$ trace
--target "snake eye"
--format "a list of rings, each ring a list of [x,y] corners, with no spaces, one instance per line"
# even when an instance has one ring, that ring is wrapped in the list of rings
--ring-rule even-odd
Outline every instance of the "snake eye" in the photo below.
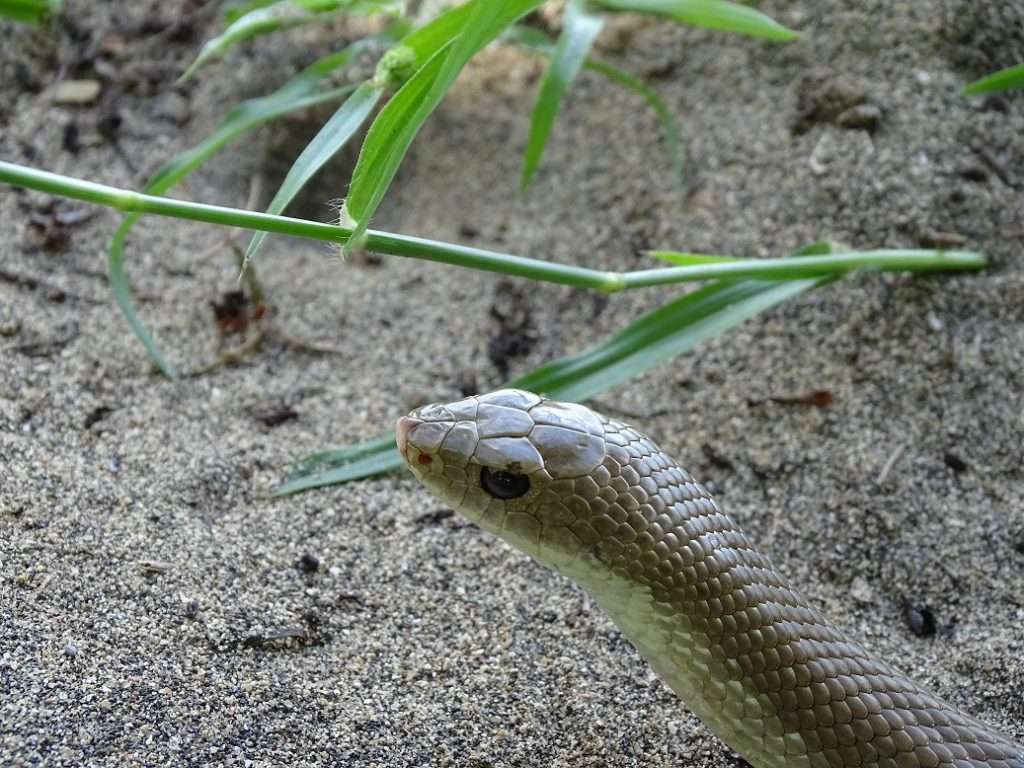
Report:
[[[482,467],[480,477],[481,486],[492,497],[503,500],[518,498],[526,494],[530,488],[530,481],[527,475],[502,471],[494,471],[486,467]]]

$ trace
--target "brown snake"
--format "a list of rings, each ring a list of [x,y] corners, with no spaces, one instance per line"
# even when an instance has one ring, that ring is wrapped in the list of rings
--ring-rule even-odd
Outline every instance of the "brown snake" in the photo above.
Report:
[[[445,405],[428,405],[399,420],[396,440],[406,463],[423,484],[464,516],[581,585],[591,594],[669,686],[723,740],[757,768],[940,768],[1024,768],[1024,747],[939,699],[840,631],[787,582],[730,517],[722,513],[709,493],[650,440],[627,425],[600,416],[581,405],[551,401],[521,390],[504,390]]]

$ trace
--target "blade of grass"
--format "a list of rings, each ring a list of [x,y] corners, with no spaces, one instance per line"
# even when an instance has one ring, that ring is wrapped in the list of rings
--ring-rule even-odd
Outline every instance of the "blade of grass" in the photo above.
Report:
[[[548,364],[517,380],[512,385],[569,400],[584,400],[621,384],[667,359],[688,350],[763,311],[802,292],[836,278],[828,276],[772,283],[764,281],[716,282],[672,302],[642,317],[606,343],[581,355]]]
[[[311,2],[300,0],[279,0],[270,4],[262,4],[234,19],[223,32],[205,43],[196,58],[179,78],[179,83],[188,80],[202,66],[215,58],[221,58],[235,45],[256,37],[316,22],[326,21],[338,15],[357,13],[366,14],[384,12],[399,16],[402,4],[395,2],[359,2],[352,0],[327,0],[320,2]]]
[[[273,495],[284,495],[327,485],[347,482],[393,471],[401,466],[401,460],[397,452],[394,436],[390,433],[366,442],[341,448],[322,451],[304,458],[294,467],[284,483],[273,491]]]
[[[686,266],[721,263],[741,261],[746,260],[735,257],[687,252],[647,251],[646,255],[672,263],[679,266]]]
[[[424,99],[443,62],[443,54],[465,24],[473,10],[472,3],[460,5],[443,13],[426,24],[413,30],[401,39],[397,47],[410,51],[417,69],[380,112],[374,121],[363,143],[353,178],[359,173],[365,173],[368,167],[375,167],[386,163],[388,154],[396,144],[395,139],[407,126],[407,115],[412,113],[418,103]],[[341,219],[350,219],[347,200]]]
[[[321,104],[339,100],[352,93],[358,86],[346,85],[327,91],[300,96],[289,94],[284,98],[276,98],[277,94],[267,97],[260,97],[243,103],[228,113],[209,136],[200,143],[180,154],[158,169],[143,188],[146,192],[159,194],[174,186],[190,173],[199,167],[214,154],[243,135],[265,123],[293,112]]]
[[[681,131],[675,117],[658,93],[637,78],[622,70],[600,60],[592,60],[587,63],[587,68],[601,74],[610,80],[633,91],[643,98],[654,112],[661,124],[664,144],[671,163],[672,175],[677,184],[682,184],[684,163],[680,137]]]
[[[552,54],[533,111],[530,130],[525,151],[521,176],[521,189],[526,191],[538,167],[565,94],[582,67],[595,40],[603,27],[604,21],[602,17],[588,12],[582,0],[569,0],[565,9],[561,34]]]
[[[337,466],[337,458],[340,452],[344,451],[346,463],[369,457],[385,448],[393,447],[394,441],[386,434],[382,438],[339,449],[329,449],[312,454],[302,459],[293,469],[293,473],[288,479],[302,475],[317,474],[327,469]]]
[[[279,0],[228,0],[224,5],[222,9],[222,16],[225,23],[229,25],[251,11],[271,5]]]
[[[717,281],[668,303],[640,317],[611,339],[583,353],[544,365],[514,380],[510,385],[563,399],[582,401],[608,390],[678,354],[682,353],[769,308],[812,288],[840,279],[844,273],[834,273],[783,282],[772,282],[761,280]],[[825,240],[801,248],[784,261],[797,262],[829,254],[834,246]]]
[[[267,213],[274,214],[281,213],[308,182],[349,140],[359,129],[381,98],[381,90],[368,83],[364,83],[354,92],[324,125],[295,161],[267,209]],[[255,256],[267,236],[264,231],[253,235],[245,255],[245,263]]]
[[[0,17],[7,18],[16,22],[35,25],[39,25],[60,13],[62,5],[61,0],[0,0]]]
[[[637,288],[676,283],[680,281],[727,280],[749,277],[764,280],[790,280],[813,277],[858,269],[886,271],[918,271],[922,269],[921,251],[912,249],[888,249],[880,250],[809,255],[801,258],[747,259],[738,260],[718,257],[713,261],[666,268],[634,271],[623,276],[626,288]],[[930,268],[948,259],[953,262],[959,261],[963,251],[934,251]],[[671,260],[678,255],[684,261],[693,254],[678,254],[662,251],[649,253],[659,258]]]
[[[273,114],[266,112],[258,119],[246,120],[246,112],[251,119],[252,113],[247,109],[230,115],[207,140],[181,155],[158,172],[153,179],[144,189],[151,192],[165,192],[221,148],[255,126],[288,112],[337,99],[351,91],[353,87],[345,87],[290,102],[290,107]],[[125,244],[129,233],[140,218],[140,214],[127,215],[115,233],[108,248],[107,268],[109,284],[115,301],[152,360],[165,376],[174,379],[177,375],[176,369],[161,353],[156,342],[143,325],[134,306],[131,289],[124,268]]]
[[[963,90],[964,95],[970,96],[994,93],[1012,89],[1024,88],[1024,63],[1000,70],[965,86]]]
[[[379,34],[356,41],[345,48],[320,59],[297,74],[271,94],[244,101],[229,111],[214,130],[204,141],[167,162],[151,177],[144,188],[146,192],[157,194],[164,192],[202,164],[212,155],[240,136],[269,121],[298,110],[343,97],[352,92],[358,86],[350,85],[323,91],[319,90],[324,78],[349,65],[358,54],[380,44],[394,39],[396,27]]]
[[[260,5],[234,19],[222,32],[205,43],[197,56],[180,77],[178,82],[183,82],[191,78],[198,69],[213,59],[222,57],[235,45],[255,37],[310,23],[315,17],[306,8],[289,0],[279,0],[267,5]]]
[[[679,22],[691,25],[783,42],[800,38],[798,33],[785,27],[763,13],[747,6],[721,0],[597,0],[598,4],[614,11],[650,14],[665,16]]]
[[[672,165],[672,173],[676,183],[681,184],[683,179],[683,158],[680,139],[680,129],[675,117],[657,92],[641,80],[618,68],[599,59],[588,57],[584,64],[584,68],[602,75],[613,82],[633,91],[646,101],[648,105],[655,113],[661,125],[664,143]],[[522,25],[512,25],[505,38],[513,43],[527,48],[545,56],[553,56],[556,43],[553,39],[540,30]]]
[[[225,23],[229,24],[253,10],[266,7],[279,2],[279,0],[229,0],[224,5],[222,13]],[[294,0],[299,4],[311,11],[326,11],[335,10],[350,3],[352,0]]]
[[[400,45],[410,49],[415,55],[419,66],[423,65],[433,55],[448,45],[459,33],[465,24],[473,10],[473,6],[470,2],[454,7],[440,14],[427,23],[414,29],[401,39]]]
[[[346,246],[346,250],[361,243],[370,221],[391,183],[409,147],[425,121],[441,101],[468,60],[513,22],[542,4],[544,0],[470,0],[466,18],[455,37],[441,45],[378,114],[364,141],[343,210],[344,217],[354,223],[353,237]]]

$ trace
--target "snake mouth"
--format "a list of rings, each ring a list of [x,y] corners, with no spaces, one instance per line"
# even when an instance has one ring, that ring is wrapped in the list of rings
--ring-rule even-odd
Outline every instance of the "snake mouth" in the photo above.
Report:
[[[398,419],[396,423],[396,441],[398,450],[402,457],[408,461],[407,451],[408,445],[408,439],[410,432],[423,422],[422,421],[408,416],[405,416]]]

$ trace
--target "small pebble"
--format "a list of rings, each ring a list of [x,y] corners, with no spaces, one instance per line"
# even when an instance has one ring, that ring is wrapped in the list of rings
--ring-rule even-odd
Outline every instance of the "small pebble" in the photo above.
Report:
[[[866,103],[854,106],[839,114],[836,121],[839,126],[850,129],[873,131],[877,129],[882,117],[882,113],[878,106]]]
[[[101,91],[101,84],[96,80],[66,80],[56,85],[52,92],[52,100],[55,104],[68,105],[83,105],[95,102]]]
[[[865,603],[870,603],[874,602],[875,596],[873,591],[867,580],[863,576],[858,576],[853,579],[850,589],[851,596],[860,602]]]

